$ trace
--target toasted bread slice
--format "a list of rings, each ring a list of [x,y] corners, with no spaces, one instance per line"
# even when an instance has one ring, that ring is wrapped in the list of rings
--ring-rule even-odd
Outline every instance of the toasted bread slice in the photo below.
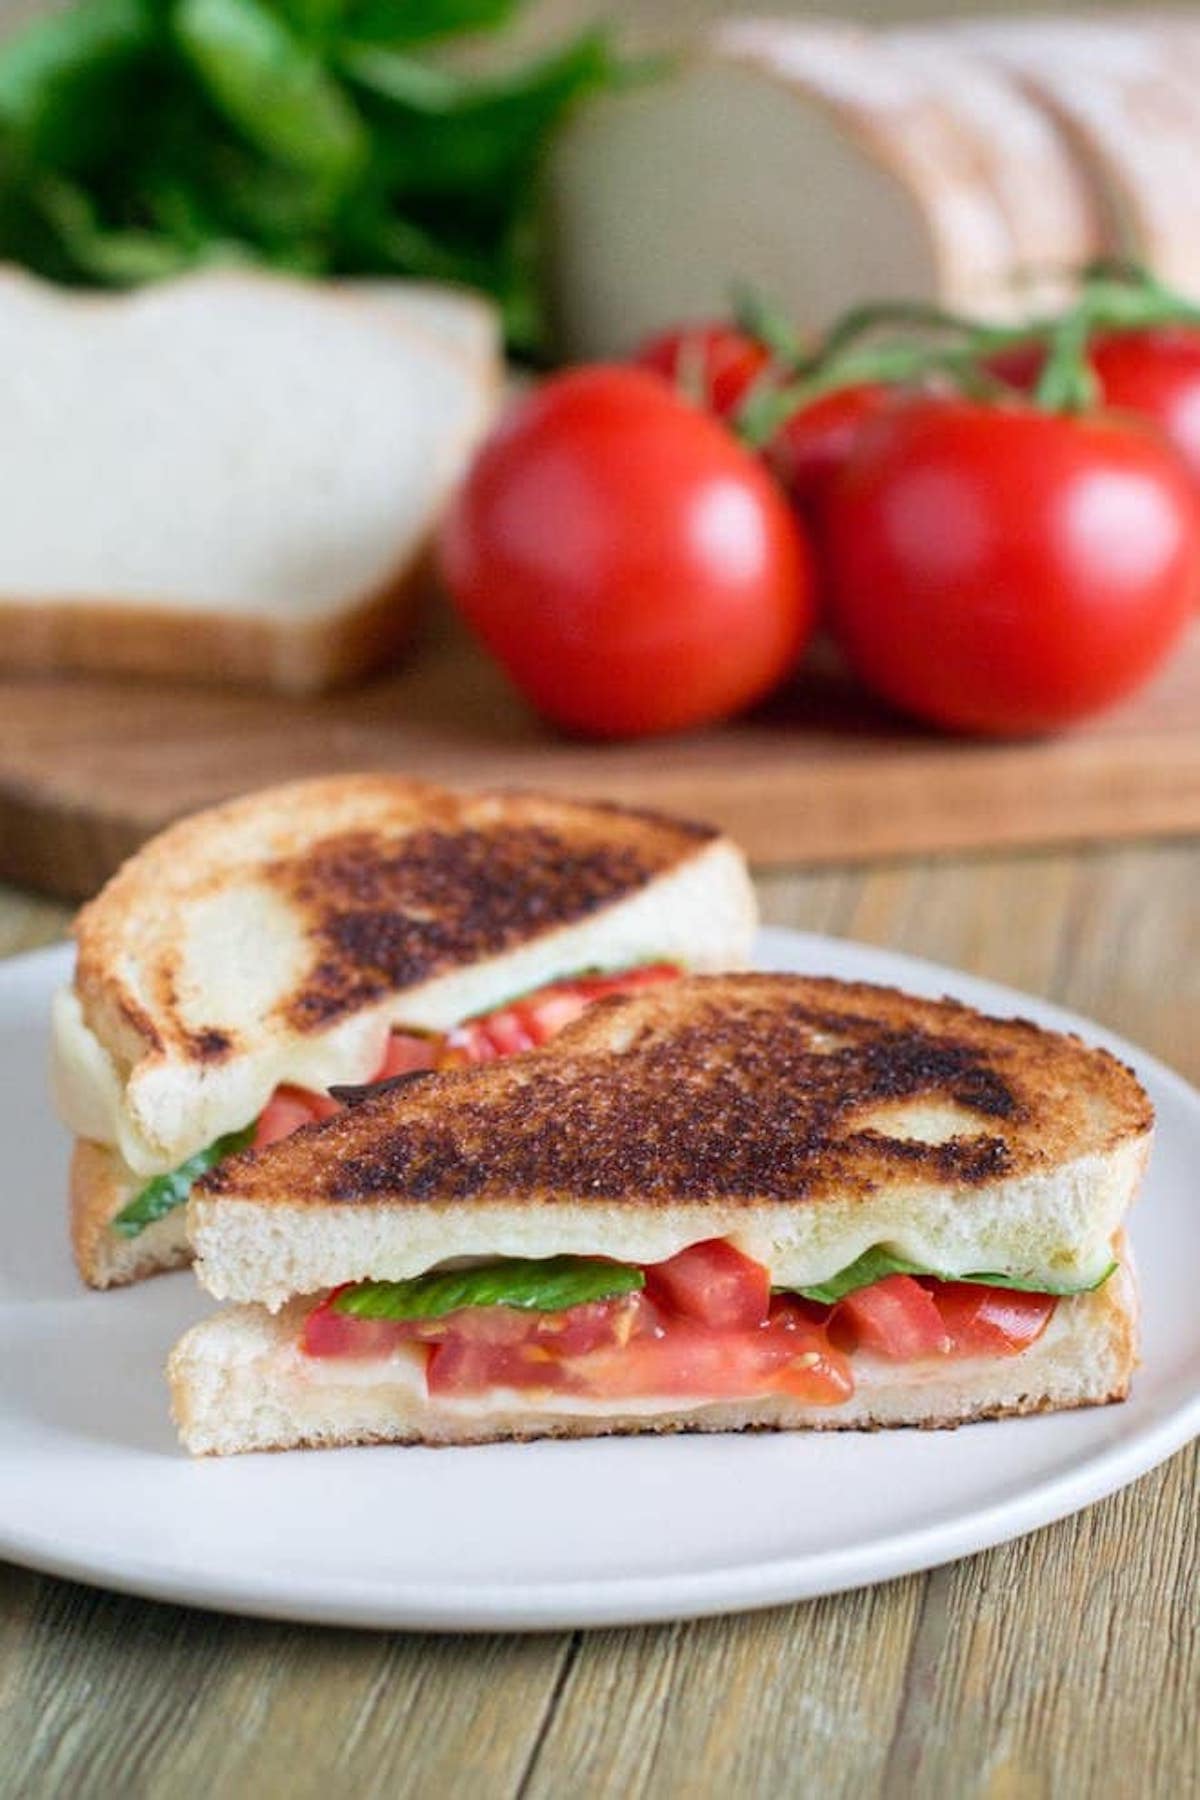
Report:
[[[281,1081],[315,1089],[367,1079],[378,1066],[390,1027],[437,1031],[584,967],[618,968],[662,958],[703,969],[744,962],[756,920],[753,896],[741,854],[715,831],[655,816],[522,793],[454,794],[396,776],[368,775],[295,783],[206,811],[166,831],[137,853],[78,917],[75,987],[59,999],[56,1021],[56,1083],[64,1116],[80,1137],[115,1145],[133,1172],[149,1175],[175,1166],[217,1137],[252,1120]]]
[[[197,1455],[392,1442],[444,1445],[515,1439],[758,1429],[869,1429],[888,1426],[950,1427],[980,1419],[1119,1401],[1125,1397],[1136,1361],[1137,1299],[1131,1267],[1123,1251],[1120,1268],[1100,1290],[1060,1301],[1043,1336],[1019,1355],[964,1359],[919,1368],[856,1356],[856,1393],[841,1405],[818,1407],[779,1395],[757,1400],[685,1403],[678,1399],[603,1403],[556,1394],[534,1397],[510,1391],[455,1401],[427,1397],[419,1363],[395,1357],[377,1366],[367,1380],[361,1363],[307,1357],[298,1345],[307,1302],[294,1303],[275,1317],[256,1307],[236,1307],[196,1325],[177,1345],[167,1366],[174,1414],[186,1449]]]
[[[523,795],[457,796],[398,777],[379,776],[300,783],[218,808],[175,827],[136,855],[79,918],[77,980],[56,1002],[55,1075],[61,1110],[79,1135],[71,1176],[72,1233],[80,1272],[91,1285],[105,1288],[188,1260],[181,1209],[127,1240],[111,1224],[150,1178],[254,1117],[281,1080],[316,1088],[364,1080],[375,1070],[390,1026],[443,1030],[523,992],[587,968],[661,959],[703,968],[738,965],[747,957],[757,915],[741,854],[714,832],[644,815]]]
[[[950,1001],[931,1002],[873,986],[794,976],[743,974],[684,980],[645,995],[602,1002],[545,1048],[507,1063],[418,1077],[266,1152],[230,1158],[197,1185],[188,1209],[200,1280],[216,1297],[279,1307],[294,1296],[361,1279],[402,1280],[456,1257],[598,1255],[650,1265],[706,1238],[727,1237],[787,1287],[818,1285],[875,1245],[948,1275],[1002,1271],[1049,1289],[1099,1279],[1149,1153],[1153,1108],[1135,1076],[1105,1052],[1018,1019],[991,1019]]]

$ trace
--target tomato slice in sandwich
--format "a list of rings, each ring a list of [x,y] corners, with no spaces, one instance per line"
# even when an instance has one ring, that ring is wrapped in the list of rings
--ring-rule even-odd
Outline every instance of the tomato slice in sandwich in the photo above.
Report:
[[[770,1271],[720,1238],[691,1246],[666,1261],[649,1267],[646,1272],[646,1294],[667,1309],[717,1330],[750,1329],[766,1322],[771,1298]]]
[[[1057,1306],[1057,1296],[965,1282],[930,1282],[932,1298],[952,1342],[954,1355],[1002,1355],[1019,1353],[1037,1340],[1045,1329]]]
[[[892,1360],[907,1361],[944,1354],[951,1348],[948,1327],[932,1295],[911,1276],[896,1273],[846,1295],[837,1305],[832,1328],[835,1341],[849,1348],[862,1349]]]

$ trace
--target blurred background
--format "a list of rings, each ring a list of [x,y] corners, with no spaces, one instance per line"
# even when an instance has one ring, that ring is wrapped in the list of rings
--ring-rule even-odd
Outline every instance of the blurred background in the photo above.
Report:
[[[189,808],[282,776],[376,763],[447,779],[548,785],[713,817],[764,863],[1196,828],[1200,804],[1200,13],[1158,6],[1105,9],[969,0],[862,0],[818,6],[679,0],[0,0],[0,265],[0,366],[11,428],[0,444],[0,875],[80,896],[151,832]],[[917,420],[946,435],[919,528],[899,547],[848,499],[850,469],[904,489],[913,460],[887,466],[879,433]],[[569,418],[573,380],[621,399],[617,453]],[[724,557],[725,517],[706,535],[687,523],[724,480],[756,528]],[[674,456],[650,453],[653,418],[704,461],[705,479],[686,492]],[[553,500],[537,469],[547,441],[572,472]],[[972,406],[985,408],[978,447],[966,458],[953,435]],[[494,434],[518,395],[529,439]],[[1127,415],[1116,451],[1099,413]]]
[[[816,16],[884,22],[964,15],[1011,15],[1039,10],[1036,0],[1010,0],[1006,5],[984,0],[848,0],[825,6],[796,4],[796,0],[780,0],[769,6],[726,4],[719,0],[590,0],[533,0],[513,30],[514,42],[542,42],[583,22],[599,19],[613,22],[634,36],[665,29],[692,28],[708,19],[767,12],[783,16]],[[68,0],[0,0],[0,23],[7,29],[55,10],[64,10]],[[1066,1],[1052,8],[1057,13],[1097,11]],[[1162,12],[1171,9],[1152,4],[1143,8],[1129,7],[1125,11]]]

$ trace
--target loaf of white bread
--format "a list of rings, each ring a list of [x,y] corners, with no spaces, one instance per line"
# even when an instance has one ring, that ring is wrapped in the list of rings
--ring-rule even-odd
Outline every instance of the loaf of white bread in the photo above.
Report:
[[[1061,303],[1084,264],[1107,255],[1135,258],[1193,297],[1200,297],[1200,24],[1187,14],[1132,14],[1068,19],[1012,18],[878,32],[832,20],[738,18],[701,33],[665,78],[598,99],[581,112],[561,140],[548,172],[551,301],[561,348],[576,358],[623,354],[647,334],[679,321],[725,315],[738,286],[756,288],[803,328],[820,330],[851,305],[886,298],[925,299],[982,317],[1005,319]]]
[[[193,276],[123,296],[71,294],[16,272],[0,272],[0,369],[7,427],[0,437],[0,670],[73,668],[260,683],[295,693],[319,690],[387,662],[406,639],[441,508],[491,417],[500,387],[499,331],[493,308],[473,295],[421,284],[346,282],[326,287],[241,272]]]

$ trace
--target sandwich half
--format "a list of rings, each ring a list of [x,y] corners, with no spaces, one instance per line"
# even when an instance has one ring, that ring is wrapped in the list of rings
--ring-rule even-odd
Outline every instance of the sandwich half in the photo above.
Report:
[[[1137,1358],[1137,1292],[1121,1226],[1146,1164],[1154,1119],[1148,1098],[1131,1071],[1074,1038],[869,986],[780,975],[739,974],[689,979],[599,1003],[542,1050],[493,1066],[414,1075],[266,1151],[235,1156],[198,1183],[188,1210],[201,1284],[236,1307],[191,1329],[168,1365],[174,1410],[185,1446],[196,1454],[391,1441],[439,1444],[564,1435],[737,1428],[928,1426],[1123,1399]]]
[[[55,998],[53,1082],[61,1115],[77,1137],[71,1168],[71,1231],[83,1279],[98,1287],[127,1282],[188,1261],[183,1207],[193,1181],[224,1158],[340,1109],[330,1090],[412,1070],[489,1060],[542,1043],[601,994],[745,963],[756,921],[753,893],[740,851],[710,829],[623,809],[521,793],[452,793],[395,776],[365,775],[303,782],[268,790],[197,815],[161,834],[133,857],[78,917],[75,980]]]

